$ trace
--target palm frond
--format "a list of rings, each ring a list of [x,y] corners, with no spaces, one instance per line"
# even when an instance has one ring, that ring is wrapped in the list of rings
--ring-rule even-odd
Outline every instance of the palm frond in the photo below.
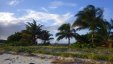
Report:
[[[56,33],[56,36],[59,36],[64,34],[64,32],[60,32]]]
[[[58,29],[59,30],[70,30],[71,26],[69,23],[64,23],[66,24],[62,24]]]
[[[59,35],[57,39],[58,41],[64,38],[66,36],[63,35],[60,35],[60,37]]]

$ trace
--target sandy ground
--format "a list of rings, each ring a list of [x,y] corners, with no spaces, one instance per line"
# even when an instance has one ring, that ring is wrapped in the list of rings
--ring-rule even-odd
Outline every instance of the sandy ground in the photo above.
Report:
[[[37,64],[52,64],[50,63],[54,60],[50,59],[37,57],[25,56],[19,55],[15,55],[4,53],[5,54],[1,54],[0,57],[0,64],[31,64],[29,63],[34,64],[32,63]]]
[[[97,61],[89,59],[84,59],[78,58],[72,59],[74,58],[69,57],[65,58],[67,57],[63,58],[65,57],[58,57],[50,55],[38,54],[34,54],[34,57],[33,55],[31,56],[30,54],[30,56],[26,54],[17,54],[19,55],[7,53],[2,53],[4,54],[0,54],[0,64],[113,64],[112,62],[101,61]]]

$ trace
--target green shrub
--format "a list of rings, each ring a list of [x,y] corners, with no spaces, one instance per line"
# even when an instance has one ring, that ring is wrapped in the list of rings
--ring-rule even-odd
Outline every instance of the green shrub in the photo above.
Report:
[[[85,43],[81,43],[77,42],[71,45],[72,48],[88,48],[89,46],[89,44]]]

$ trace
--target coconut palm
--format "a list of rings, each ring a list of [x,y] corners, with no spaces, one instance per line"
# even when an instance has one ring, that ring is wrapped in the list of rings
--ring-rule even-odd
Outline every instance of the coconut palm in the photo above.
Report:
[[[41,32],[42,28],[42,25],[38,24],[40,25],[37,25],[35,20],[33,20],[33,23],[28,22],[28,24],[26,26],[26,30],[30,32],[32,36],[32,42],[35,44],[37,44],[36,39],[40,37]]]
[[[57,38],[58,41],[64,38],[68,39],[68,45],[70,45],[70,39],[74,37],[75,39],[76,35],[75,30],[70,27],[72,26],[68,23],[64,23],[66,24],[63,24],[58,28],[59,32],[55,35],[59,38]]]
[[[43,44],[50,44],[50,40],[55,39],[51,37],[53,35],[49,33],[50,32],[46,30],[42,30],[41,35],[40,39],[41,38],[44,42]]]
[[[96,32],[99,26],[100,25],[98,25],[101,19],[103,19],[103,10],[99,8],[96,8],[96,7],[92,5],[89,5],[81,11],[79,11],[76,15],[77,19],[76,20],[73,24],[74,27],[78,27],[77,30],[86,29],[88,28],[89,29],[91,34],[92,34],[91,38],[91,42],[94,43],[94,38],[95,40],[94,35],[95,37],[95,32]]]

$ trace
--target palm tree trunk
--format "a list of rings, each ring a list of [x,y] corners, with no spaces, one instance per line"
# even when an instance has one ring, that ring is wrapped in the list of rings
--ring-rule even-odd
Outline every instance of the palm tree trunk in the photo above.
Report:
[[[113,42],[112,44],[113,41],[112,40],[108,40],[107,45],[108,48],[112,48]]]
[[[38,46],[38,37],[36,40]]]
[[[35,36],[33,36],[32,39],[33,44],[36,45],[37,45],[37,44]]]
[[[46,44],[46,40],[44,40],[44,46]]]
[[[92,33],[91,42],[94,43],[94,35]]]
[[[91,42],[93,47],[94,47],[94,30],[92,30]]]
[[[33,39],[33,42],[36,46],[36,39]]]
[[[70,46],[70,38],[68,38],[68,46]]]

